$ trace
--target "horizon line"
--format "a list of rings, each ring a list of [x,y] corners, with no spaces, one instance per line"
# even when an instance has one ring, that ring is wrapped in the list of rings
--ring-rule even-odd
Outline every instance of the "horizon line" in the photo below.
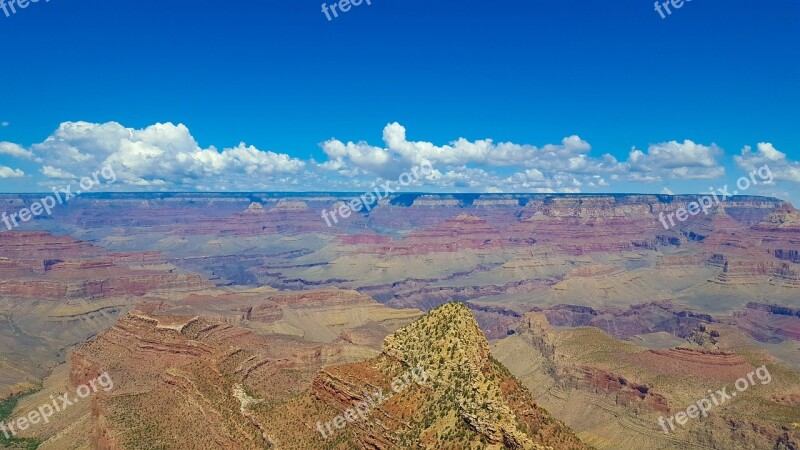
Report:
[[[708,195],[704,192],[671,194],[655,193],[626,192],[580,193],[558,193],[512,192],[495,193],[479,192],[445,192],[415,191],[413,192],[396,192],[388,195],[395,197],[411,195],[460,196],[571,196],[579,197],[584,196],[644,196],[667,197],[683,197]],[[298,194],[309,195],[313,194],[330,195],[334,194],[343,195],[361,195],[365,191],[265,191],[256,190],[252,191],[118,191],[84,192],[74,198],[121,194],[126,195],[172,195],[176,194],[193,195],[238,195],[261,194]],[[0,196],[23,195],[27,196],[52,195],[52,191],[42,191],[40,192],[0,192]],[[790,203],[790,201],[774,197],[762,195],[751,195],[737,194],[727,198],[761,198]]]

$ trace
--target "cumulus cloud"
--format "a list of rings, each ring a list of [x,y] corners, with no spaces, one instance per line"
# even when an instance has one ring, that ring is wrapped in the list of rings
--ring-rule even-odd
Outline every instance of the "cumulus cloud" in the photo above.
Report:
[[[414,164],[429,163],[442,170],[443,176],[438,182],[450,182],[449,187],[469,187],[477,183],[495,189],[558,192],[574,192],[584,188],[597,189],[610,186],[608,180],[653,183],[669,179],[708,179],[722,177],[726,171],[717,159],[724,153],[714,144],[707,146],[688,140],[681,142],[673,141],[650,145],[646,152],[633,148],[627,161],[619,161],[611,154],[591,156],[592,145],[575,134],[564,138],[559,143],[540,146],[507,142],[496,143],[491,139],[471,141],[461,137],[445,145],[437,145],[431,142],[408,140],[406,128],[398,123],[390,123],[383,129],[383,146],[375,146],[365,142],[343,142],[332,138],[321,145],[330,160],[320,166],[344,176],[357,177],[367,174],[384,177],[397,173]],[[517,169],[515,174],[498,179],[496,173],[505,168]],[[482,173],[465,169],[480,168],[494,172]]]
[[[384,147],[376,147],[362,141],[357,143],[351,142],[345,143],[335,139],[324,142],[322,148],[331,160],[327,163],[327,167],[337,170],[348,168],[375,173],[385,172],[386,168],[402,163],[408,165],[415,165],[429,163],[435,166],[456,167],[469,165],[491,167],[530,167],[543,164],[548,166],[565,168],[571,164],[588,169],[586,162],[581,160],[592,147],[578,136],[571,136],[563,139],[561,144],[549,144],[541,148],[505,142],[495,144],[491,139],[478,140],[473,142],[460,138],[448,144],[438,146],[428,141],[408,141],[405,127],[396,122],[387,125],[383,131]]]
[[[627,164],[630,180],[648,183],[662,181],[665,174],[668,178],[681,179],[714,179],[724,176],[725,170],[718,159],[724,152],[714,144],[708,146],[696,143],[687,139],[682,143],[674,141],[650,145],[646,153],[634,148],[630,153]]]
[[[594,187],[608,185],[600,174],[621,173],[623,168],[613,156],[606,154],[599,158],[593,158],[588,155],[591,149],[590,144],[576,135],[566,137],[558,144],[547,144],[541,147],[531,145],[506,142],[495,143],[492,139],[470,141],[464,138],[459,138],[447,144],[439,145],[425,141],[408,140],[406,128],[398,123],[390,123],[383,129],[383,146],[375,146],[365,142],[342,142],[334,138],[320,144],[329,159],[319,167],[346,177],[356,178],[370,175],[374,177],[391,178],[412,166],[427,163],[436,168],[435,175],[426,180],[429,186],[445,190],[464,189],[483,191],[514,190],[573,191],[583,185]],[[498,174],[509,169],[523,170],[511,176]]]
[[[220,189],[234,186],[249,189],[253,186],[267,187],[273,181],[287,182],[286,175],[297,174],[305,168],[306,163],[290,156],[260,149],[241,143],[237,146],[219,151],[214,147],[201,148],[184,124],[158,123],[142,129],[127,128],[116,122],[99,124],[84,122],[65,122],[43,142],[32,145],[28,153],[36,155],[48,163],[40,170],[47,178],[75,178],[74,174],[83,174],[107,165],[113,167],[118,176],[117,184],[148,188],[179,189]],[[246,177],[250,177],[251,183],[247,183]]]
[[[764,166],[768,166],[773,175],[775,180],[800,183],[800,162],[796,161],[789,161],[784,153],[775,148],[771,143],[762,142],[757,145],[756,152],[749,146],[745,146],[742,150],[740,155],[734,156],[734,160],[738,166],[746,171],[750,172]]]
[[[360,174],[368,172],[379,174],[386,174],[391,166],[392,156],[388,151],[380,148],[371,146],[364,142],[353,143],[353,142],[344,143],[338,140],[332,139],[322,144],[322,148],[330,160],[320,165],[323,169],[335,171],[344,176],[357,176]]]
[[[13,169],[6,166],[0,165],[0,179],[13,178],[17,178],[25,176],[24,172],[18,169]]]
[[[566,136],[558,142],[533,145],[488,139],[470,140],[460,137],[444,144],[410,139],[405,127],[395,122],[384,127],[380,144],[361,141],[342,142],[334,137],[319,144],[326,157],[325,161],[303,160],[281,153],[266,151],[242,142],[235,146],[221,148],[200,146],[184,124],[158,123],[141,129],[129,128],[117,123],[64,122],[42,142],[26,147],[8,142],[0,142],[0,155],[40,163],[37,175],[43,179],[76,179],[110,164],[118,178],[113,188],[136,190],[217,190],[221,191],[288,190],[331,190],[354,191],[368,188],[381,180],[392,180],[415,165],[430,164],[434,170],[415,185],[416,190],[491,192],[554,192],[613,191],[617,183],[655,183],[664,181],[720,178],[726,173],[720,161],[724,151],[714,144],[707,145],[687,140],[651,144],[645,151],[634,148],[627,152],[627,159],[619,160],[610,153],[597,154],[587,141],[576,135]],[[737,164],[752,166],[768,160],[781,168],[784,179],[800,180],[800,168],[770,144],[760,144],[754,153],[748,146],[737,159]],[[0,173],[4,178],[24,176],[22,170],[5,167]]]
[[[33,153],[25,149],[20,145],[9,142],[0,142],[0,154],[7,155],[18,158],[29,159],[33,159]]]
[[[40,171],[45,177],[53,179],[75,179],[78,178],[74,175],[61,169],[46,165],[45,164]]]

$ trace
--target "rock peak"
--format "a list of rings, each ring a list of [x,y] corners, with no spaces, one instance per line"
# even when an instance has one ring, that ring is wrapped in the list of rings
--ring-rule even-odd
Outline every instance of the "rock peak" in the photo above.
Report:
[[[245,212],[247,214],[261,214],[265,212],[265,211],[262,204],[258,202],[252,202],[249,206]]]
[[[484,222],[484,220],[472,214],[468,213],[463,213],[458,215],[454,220],[453,218],[454,221],[463,222]]]
[[[383,353],[391,357],[405,362],[412,366],[421,365],[428,367],[436,367],[447,372],[465,363],[482,368],[489,364],[489,346],[486,338],[468,308],[461,303],[451,302],[438,307],[416,321],[390,335],[384,340]],[[447,355],[443,354],[444,349],[451,352]]]
[[[522,397],[530,405],[535,405],[529,392],[515,381],[503,375],[508,371],[490,356],[488,342],[468,308],[461,303],[447,303],[433,310],[421,318],[386,338],[382,357],[401,362],[405,365],[423,368],[432,382],[431,389],[425,395],[424,405],[417,405],[419,410],[425,411],[434,410],[453,411],[457,418],[455,422],[466,424],[469,429],[479,434],[493,448],[499,446],[512,449],[546,449],[551,447],[537,442],[519,424],[522,416],[516,414],[522,411],[513,405]],[[587,448],[565,428],[559,439],[569,443],[561,448],[580,449]],[[537,418],[527,425],[539,428],[546,423],[555,423],[545,412],[536,411]]]

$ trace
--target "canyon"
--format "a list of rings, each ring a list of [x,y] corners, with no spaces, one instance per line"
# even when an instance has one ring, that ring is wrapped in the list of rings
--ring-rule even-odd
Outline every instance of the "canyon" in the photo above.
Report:
[[[329,228],[320,213],[350,200],[350,193],[108,194],[83,195],[46,217],[38,217],[19,230],[0,232],[0,399],[16,399],[13,417],[108,370],[118,387],[23,435],[45,448],[200,448],[209,443],[227,448],[641,448],[800,448],[800,214],[790,204],[772,198],[736,196],[666,231],[657,216],[697,201],[696,195],[395,194]],[[362,389],[384,386],[394,376],[423,362],[438,385],[411,389],[380,408],[380,420],[351,423],[336,439],[322,440],[312,424],[329,420],[360,399]],[[656,421],[766,363],[775,380],[750,392],[708,418],[670,435],[662,433]],[[38,197],[24,194],[2,194],[0,212],[21,209]]]

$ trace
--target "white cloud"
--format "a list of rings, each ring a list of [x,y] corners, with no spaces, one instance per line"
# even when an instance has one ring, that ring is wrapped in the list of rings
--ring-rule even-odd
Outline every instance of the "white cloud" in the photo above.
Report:
[[[14,169],[4,166],[0,165],[0,179],[11,178],[17,178],[25,176],[24,172],[18,169]]]
[[[740,155],[734,156],[734,160],[738,166],[748,172],[767,166],[773,175],[775,180],[800,183],[800,162],[796,161],[791,161],[786,158],[786,154],[778,150],[770,143],[761,142],[757,145],[757,149],[754,153],[750,146],[745,146],[742,150]]]
[[[558,144],[547,144],[540,147],[532,145],[507,142],[496,143],[490,139],[471,141],[461,138],[441,146],[429,142],[408,140],[405,127],[397,123],[390,123],[383,129],[383,147],[374,146],[362,141],[345,143],[335,139],[324,142],[322,148],[330,159],[320,166],[344,176],[355,177],[367,175],[390,177],[413,165],[427,162],[442,170],[444,176],[439,182],[451,181],[451,187],[468,187],[473,181],[467,182],[470,174],[448,175],[452,171],[464,172],[464,168],[480,168],[495,172],[486,176],[496,176],[497,170],[515,168],[520,171],[491,187],[509,190],[552,190],[557,192],[574,191],[582,188],[597,189],[610,186],[607,179],[649,183],[661,182],[665,179],[710,179],[722,177],[726,171],[717,159],[724,153],[714,143],[709,146],[698,144],[690,140],[665,142],[651,145],[646,152],[633,148],[627,161],[619,162],[611,153],[596,157],[591,155],[592,145],[576,135],[566,137]],[[485,187],[490,182],[484,178]]]
[[[54,167],[45,165],[40,171],[45,177],[55,179],[74,179],[79,178],[74,175],[70,173]]]
[[[425,141],[408,141],[405,127],[397,123],[390,123],[383,129],[383,147],[374,146],[362,141],[345,143],[336,139],[329,140],[320,145],[330,160],[318,166],[324,169],[349,178],[370,177],[392,178],[410,167],[428,162],[437,169],[438,176],[434,176],[427,180],[428,185],[442,190],[455,189],[486,190],[488,185],[494,190],[543,190],[573,191],[585,184],[589,187],[606,186],[607,182],[598,174],[620,172],[623,168],[613,156],[606,154],[599,158],[593,158],[588,155],[591,145],[576,135],[566,137],[558,144],[547,144],[541,147],[507,142],[496,143],[491,139],[471,141],[461,138],[441,146]],[[524,171],[511,176],[498,174],[506,168],[516,168]]]
[[[380,148],[371,146],[364,142],[353,143],[353,142],[344,143],[334,139],[322,143],[322,148],[330,160],[320,165],[324,169],[338,172],[342,175],[347,176],[356,176],[361,173],[358,169],[378,174],[386,172],[392,161],[392,155],[387,151]]]
[[[549,144],[541,148],[529,145],[522,145],[506,142],[496,144],[490,139],[478,140],[473,142],[460,138],[446,145],[438,146],[430,142],[420,141],[409,141],[406,136],[406,129],[397,122],[386,125],[383,131],[383,139],[385,147],[377,147],[364,142],[344,142],[334,139],[323,142],[322,147],[331,160],[322,165],[328,169],[350,171],[354,169],[377,174],[386,173],[387,169],[402,170],[398,164],[404,167],[428,162],[435,166],[452,168],[469,165],[492,167],[532,167],[541,165],[566,168],[569,164],[585,166],[580,160],[592,147],[577,136],[571,136],[563,139],[561,144]]]
[[[5,121],[1,122],[0,121],[0,126],[5,127],[9,126],[9,122]]]
[[[565,137],[560,144],[548,144],[539,149],[535,146],[503,142],[497,144],[491,139],[478,140],[473,142],[460,138],[447,145],[437,146],[430,142],[420,141],[408,141],[406,137],[406,129],[398,123],[391,123],[384,128],[383,136],[386,150],[401,160],[417,164],[427,161],[436,166],[444,165],[450,167],[470,164],[491,167],[532,167],[563,168],[565,163],[570,164],[570,159],[583,156],[592,149],[588,143],[577,136]]]
[[[238,191],[271,190],[329,190],[356,191],[368,188],[378,180],[392,180],[415,165],[430,163],[434,169],[430,175],[416,184],[416,190],[494,192],[610,192],[620,183],[657,183],[671,180],[710,179],[724,176],[723,151],[715,144],[706,145],[687,140],[651,144],[645,151],[632,148],[625,161],[607,153],[593,156],[591,144],[576,135],[566,136],[557,143],[537,145],[458,138],[443,145],[408,139],[406,128],[396,122],[384,126],[381,145],[373,145],[364,141],[346,142],[333,138],[322,143],[321,148],[327,157],[325,161],[303,160],[242,143],[219,150],[215,147],[201,147],[184,124],[159,123],[140,129],[129,128],[117,123],[64,122],[47,139],[28,148],[9,142],[0,142],[0,154],[41,163],[40,178],[72,179],[88,175],[106,165],[112,165],[117,176],[115,187],[122,189]],[[800,181],[800,166],[770,144],[761,143],[755,153],[747,146],[735,160],[740,166],[775,165],[783,179]],[[0,169],[4,177],[26,175],[21,169]]]
[[[726,170],[717,159],[724,154],[722,150],[714,144],[708,146],[696,143],[688,139],[681,143],[674,141],[650,145],[646,153],[634,148],[630,152],[627,164],[630,181],[649,183],[662,181],[664,177],[678,179],[714,179],[724,176]]]
[[[0,154],[8,155],[14,157],[18,158],[31,159],[33,158],[33,153],[25,149],[19,145],[9,142],[0,142]]]
[[[219,189],[223,186],[249,190],[253,186],[270,186],[270,182],[285,176],[302,172],[307,163],[290,156],[263,150],[241,143],[237,146],[219,151],[215,147],[201,148],[184,124],[160,123],[141,129],[126,128],[115,122],[100,124],[84,122],[65,122],[44,142],[31,146],[31,151],[48,163],[40,170],[44,175],[53,178],[74,178],[73,174],[85,174],[109,164],[114,169],[120,185],[165,189]]]

